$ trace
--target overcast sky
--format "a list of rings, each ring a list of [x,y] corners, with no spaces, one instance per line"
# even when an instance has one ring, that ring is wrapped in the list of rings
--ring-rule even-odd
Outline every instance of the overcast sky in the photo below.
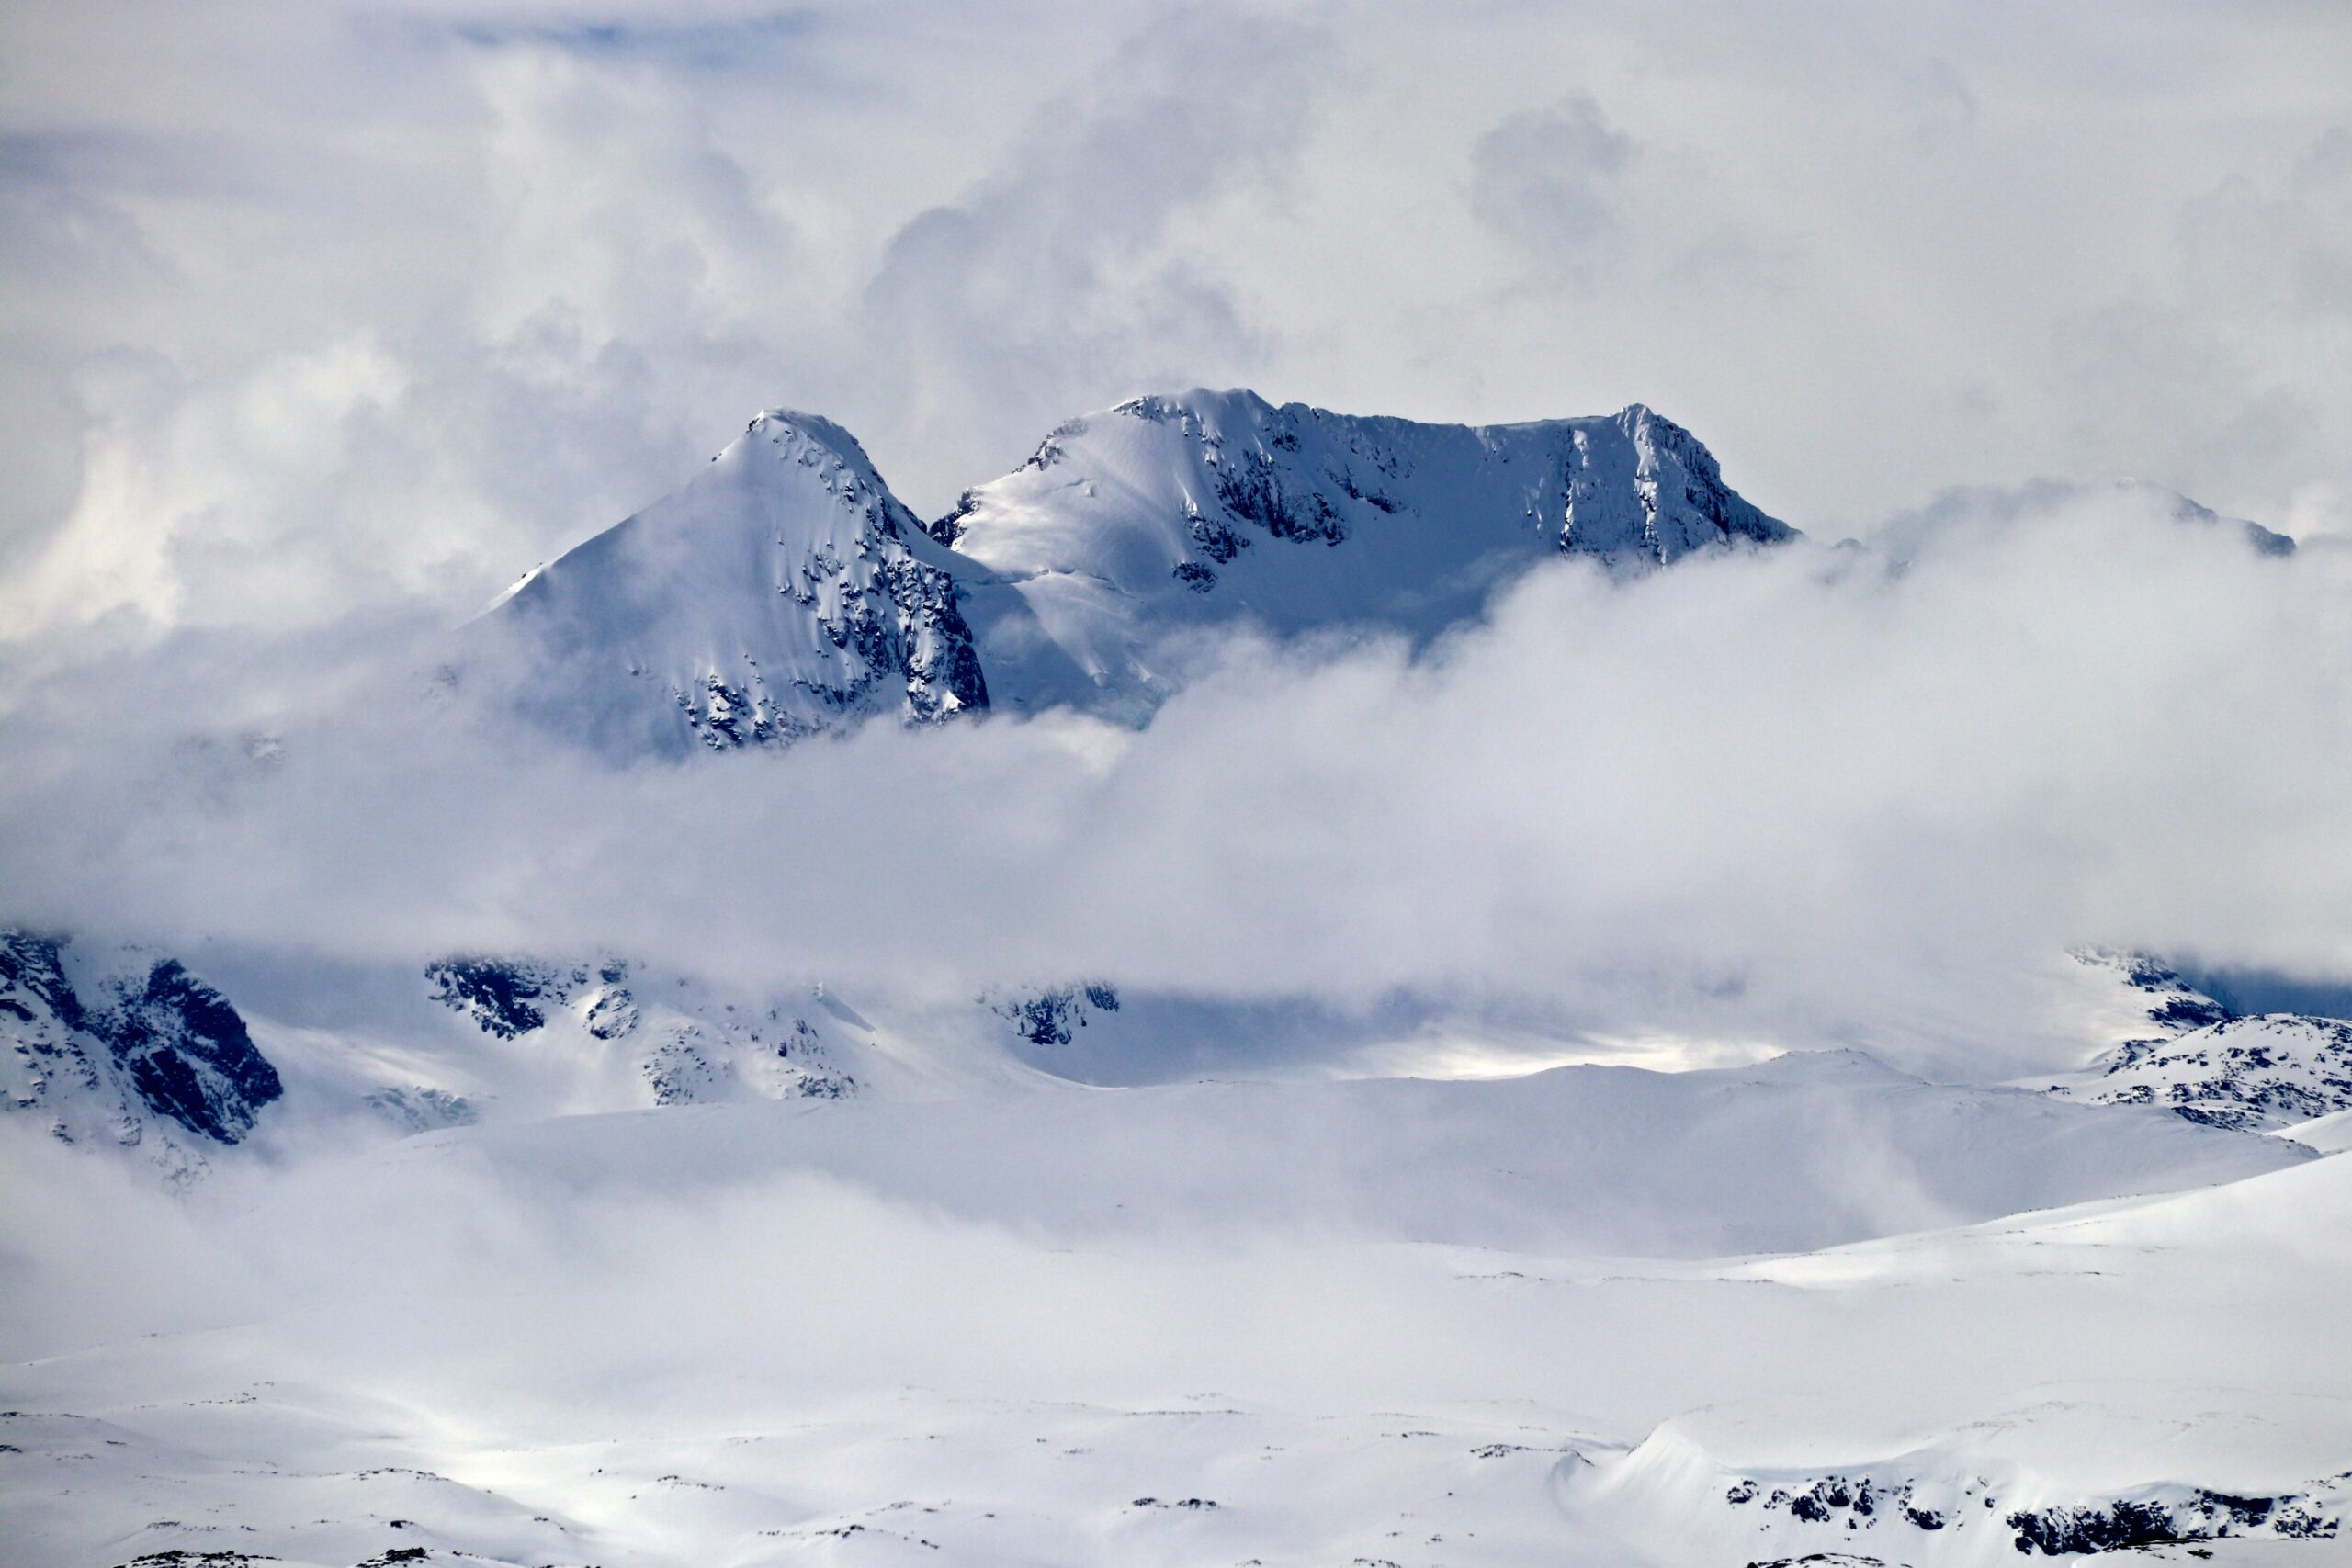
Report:
[[[525,569],[672,487],[763,405],[813,407],[850,425],[919,512],[1016,464],[1053,423],[1148,388],[1237,384],[1343,410],[1477,422],[1586,413],[1645,400],[1698,432],[1752,500],[1814,532],[1857,534],[1952,485],[2137,475],[2302,535],[2352,524],[2352,11],[2338,4],[1289,5],[735,5],[727,0],[18,1],[0,11],[0,630],[17,637],[108,615],[117,638],[166,625],[312,626],[367,611],[459,616]]]

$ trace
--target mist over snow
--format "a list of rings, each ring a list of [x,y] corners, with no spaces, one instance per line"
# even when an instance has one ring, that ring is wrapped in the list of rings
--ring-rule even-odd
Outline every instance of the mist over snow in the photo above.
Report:
[[[2258,554],[2236,530],[2176,519],[2169,499],[2127,488],[1953,502],[1902,525],[1903,555],[1810,547],[1679,565],[1628,582],[1564,561],[1498,592],[1488,618],[1421,650],[1344,636],[1279,647],[1243,636],[1189,649],[1190,680],[1139,731],[1057,713],[908,731],[888,724],[768,754],[617,766],[511,722],[480,692],[435,681],[433,634],[276,641],[203,633],[37,686],[9,719],[5,881],[24,920],[188,947],[234,942],[354,959],[413,960],[437,951],[635,953],[692,972],[977,989],[1009,976],[1084,976],[1238,998],[1305,995],[1363,1007],[1396,989],[1529,1002],[1597,1035],[1673,1029],[1778,1043],[1858,1043],[1922,1065],[2033,1064],[2031,977],[2050,953],[2095,940],[2196,955],[2208,964],[2330,975],[2352,964],[2352,804],[2336,785],[2352,759],[2339,673],[2352,660],[2352,553]]]

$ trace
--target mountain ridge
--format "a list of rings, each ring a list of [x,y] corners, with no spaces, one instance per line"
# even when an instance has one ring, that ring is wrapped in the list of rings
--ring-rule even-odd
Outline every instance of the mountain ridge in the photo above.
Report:
[[[682,487],[526,575],[469,627],[478,663],[496,664],[526,715],[622,755],[783,745],[888,714],[919,725],[1001,705],[1030,712],[1059,705],[1139,723],[1176,685],[1157,650],[1173,636],[1245,619],[1280,637],[1360,625],[1425,639],[1479,613],[1496,586],[1547,558],[1588,558],[1618,574],[1663,568],[1696,551],[1769,546],[1801,536],[1733,491],[1697,437],[1638,402],[1615,414],[1479,426],[1342,414],[1238,390],[1145,395],[1058,425],[1013,473],[966,491],[952,513],[925,525],[895,495],[853,434],[823,415],[772,407]]]

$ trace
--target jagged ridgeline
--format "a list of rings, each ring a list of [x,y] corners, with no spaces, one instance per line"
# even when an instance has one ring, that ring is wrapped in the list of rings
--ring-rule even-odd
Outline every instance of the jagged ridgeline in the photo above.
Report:
[[[1657,568],[1692,553],[1786,541],[1795,533],[1725,487],[1714,459],[1689,432],[1637,404],[1611,416],[1479,427],[1342,415],[1238,392],[1140,398],[1058,427],[1012,475],[965,492],[951,514],[925,526],[892,494],[860,446],[838,425],[814,415],[769,410],[681,490],[530,574],[470,631],[473,663],[496,667],[539,720],[624,755],[781,745],[884,714],[918,725],[991,707],[1028,711],[1063,704],[1128,722],[1143,720],[1170,687],[1157,649],[1185,630],[1244,620],[1279,637],[1355,625],[1425,639],[1478,613],[1496,586],[1547,558],[1584,556],[1619,571]]]

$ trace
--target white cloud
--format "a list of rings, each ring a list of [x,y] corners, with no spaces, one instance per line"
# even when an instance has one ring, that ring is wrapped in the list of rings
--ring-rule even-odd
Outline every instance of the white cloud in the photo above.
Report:
[[[838,414],[923,511],[1014,461],[1050,423],[1150,382],[1241,381],[1350,409],[1486,420],[1655,404],[1701,433],[1753,500],[1825,536],[1870,528],[1945,487],[2142,475],[2275,525],[2340,528],[2352,481],[2352,343],[2328,265],[2342,250],[2342,13],[2131,6],[2041,18],[2033,51],[1972,10],[1815,6],[1792,16],[1501,6],[1435,14],[1336,6],[1159,15],[1143,7],[742,8],[703,6],[13,6],[0,41],[26,70],[0,121],[10,174],[0,310],[0,646],[7,683],[8,886],[29,913],[379,950],[616,942],[721,968],[789,951],[811,969],[971,980],[1077,970],[1227,990],[1534,987],[1631,1030],[1668,1016],[1836,1033],[1889,1019],[1939,1039],[2017,1011],[1994,977],[2054,942],[2143,940],[2311,969],[2352,962],[2328,849],[2352,836],[2302,780],[2340,777],[2338,557],[2256,564],[2196,542],[2157,551],[2100,508],[2041,507],[1893,585],[1802,565],[1679,571],[1623,593],[1548,573],[1442,659],[1238,657],[1140,737],[1003,723],[672,773],[610,774],[518,750],[491,786],[444,720],[413,711],[446,627],[525,569],[677,483],[754,407],[783,401]],[[250,778],[216,742],[256,728],[295,737],[284,768]],[[638,830],[677,820],[727,823],[718,840]]]
[[[916,441],[928,453],[920,479],[952,472],[975,484],[1018,461],[1059,420],[1155,386],[1220,381],[1266,357],[1230,279],[1201,265],[1194,233],[1216,220],[1215,197],[1290,165],[1316,100],[1330,89],[1332,37],[1235,10],[1184,10],[1139,32],[1078,89],[1022,116],[1030,125],[1002,169],[956,201],[918,213],[893,234],[864,298],[876,355],[869,368],[891,393],[899,441]]]
[[[1472,209],[1478,220],[1528,252],[1552,282],[1590,283],[1600,262],[1610,254],[1621,220],[1620,186],[1638,154],[1636,143],[1611,125],[1593,98],[1579,94],[1551,108],[1510,114],[1480,138],[1473,149]]]
[[[2345,551],[2259,558],[2236,529],[2175,521],[2143,491],[1958,498],[1909,525],[1906,563],[1815,548],[1684,565],[1625,586],[1562,564],[1510,591],[1486,625],[1417,660],[1398,647],[1228,648],[1140,734],[1061,719],[895,730],[678,768],[605,769],[479,710],[425,696],[435,634],[351,626],[307,649],[183,637],[158,655],[44,686],[13,725],[0,874],[21,919],[407,962],[453,948],[568,953],[606,947],[690,971],[963,994],[1011,978],[1085,976],[1233,998],[1305,995],[1354,1006],[1400,988],[1532,1008],[1591,1032],[1687,1032],[1804,1043],[1858,1042],[1910,1059],[2032,1061],[2036,976],[2049,954],[2080,941],[2145,944],[2222,963],[2341,975],[2352,960],[2341,900],[2352,822],[2335,782],[2352,761],[2338,682],[2352,655]],[[215,740],[262,728],[286,736],[282,761],[258,767]]]
[[[12,6],[0,40],[22,69],[4,118],[10,220],[0,236],[0,446],[13,481],[0,505],[6,633],[21,637],[120,609],[265,626],[415,598],[458,615],[530,564],[673,485],[754,407],[820,407],[849,423],[922,511],[1016,460],[1051,423],[1152,382],[1239,381],[1355,411],[1476,420],[1661,406],[1712,441],[1742,487],[1802,525],[1853,532],[1945,485],[2147,474],[2232,512],[2284,521],[2352,488],[2348,321],[2330,281],[2341,218],[2341,10],[2095,7],[2036,19],[2035,49],[1975,10],[1815,4],[1783,16],[1509,6],[1420,13],[1338,4],[1164,15],[1144,6],[789,7],[485,4]],[[236,412],[355,352],[381,367],[365,408],[332,384],[258,456]],[[1573,299],[1529,280],[1582,276]]]

